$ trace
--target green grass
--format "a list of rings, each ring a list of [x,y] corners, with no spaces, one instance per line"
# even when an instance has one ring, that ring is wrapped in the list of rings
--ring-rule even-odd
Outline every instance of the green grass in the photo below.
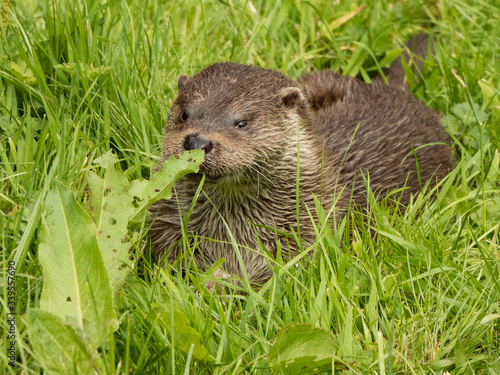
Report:
[[[207,374],[270,373],[267,357],[275,334],[291,323],[308,323],[334,333],[336,372],[363,373],[500,374],[500,262],[499,257],[500,193],[500,4],[494,1],[457,0],[392,2],[388,1],[202,1],[106,1],[47,0],[43,1],[18,1],[2,8],[0,31],[0,181],[2,292],[0,299],[0,373],[41,373],[40,363],[34,356],[28,333],[26,311],[39,307],[44,274],[37,255],[44,200],[57,181],[67,187],[86,210],[90,211],[88,177],[95,159],[111,149],[118,155],[121,168],[130,180],[149,178],[156,165],[168,110],[176,92],[176,77],[181,73],[191,74],[216,61],[236,61],[274,69],[294,77],[318,69],[331,69],[369,81],[394,59],[408,37],[423,30],[435,36],[436,56],[425,61],[422,82],[409,84],[413,94],[444,115],[443,122],[452,136],[457,157],[456,180],[448,180],[435,201],[416,196],[403,216],[372,198],[369,210],[371,229],[362,223],[354,226],[352,241],[346,241],[341,228],[335,231],[319,222],[317,242],[299,267],[278,260],[272,279],[261,290],[223,296],[208,293],[203,283],[207,276],[188,271],[185,276],[159,269],[152,263],[145,222],[134,227],[131,249],[132,267],[124,289],[116,298],[117,327],[96,351],[105,373]],[[166,324],[152,318],[154,303],[175,304],[189,320],[189,325],[200,332],[203,344],[215,361],[197,361],[179,345]],[[7,262],[16,262],[16,366],[8,366]]]

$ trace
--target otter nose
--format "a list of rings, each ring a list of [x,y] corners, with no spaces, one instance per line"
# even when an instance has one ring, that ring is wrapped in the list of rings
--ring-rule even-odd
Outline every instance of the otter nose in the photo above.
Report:
[[[198,134],[190,134],[185,138],[184,143],[184,149],[187,150],[201,149],[205,151],[206,155],[207,154],[213,149],[213,142],[202,137]]]

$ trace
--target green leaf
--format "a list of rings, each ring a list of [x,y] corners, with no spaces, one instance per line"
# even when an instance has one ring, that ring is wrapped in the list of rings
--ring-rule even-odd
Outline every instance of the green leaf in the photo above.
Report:
[[[30,343],[34,351],[36,359],[44,369],[44,373],[51,374],[91,374],[102,371],[102,366],[97,357],[92,355],[88,347],[72,326],[64,323],[58,316],[40,309],[30,309],[27,314],[28,318],[28,330]]]
[[[370,294],[368,302],[366,309],[366,316],[369,324],[369,328],[371,329],[374,334],[376,334],[378,327],[378,319],[379,315],[378,306],[379,299],[378,297],[377,286],[375,280],[372,280]]]
[[[356,349],[356,343],[353,336],[353,308],[349,306],[345,309],[347,310],[345,316],[344,325],[339,335],[340,351],[339,355],[343,358],[351,358],[355,355]]]
[[[135,208],[133,204],[133,198],[128,193],[130,184],[123,172],[116,169],[117,157],[110,151],[93,162],[101,165],[105,170],[104,178],[100,178],[96,173],[91,173],[88,180],[91,193],[91,208],[97,229],[97,238],[99,247],[102,253],[104,264],[107,268],[114,293],[120,290],[130,269],[129,250],[131,246],[127,234],[128,222],[135,212]]]
[[[402,54],[402,50],[400,49],[392,49],[387,52],[383,59],[379,62],[379,66],[384,67],[388,67],[393,62]]]
[[[152,304],[153,312],[151,318],[157,320],[172,336],[172,333],[175,335],[175,344],[180,346],[183,353],[188,354],[192,345],[194,345],[192,356],[199,361],[213,361],[214,359],[206,349],[203,344],[202,339],[202,335],[190,325],[190,321],[178,305],[173,305],[173,310],[171,304]],[[173,318],[173,328],[175,332],[172,332],[172,318]]]
[[[454,105],[451,110],[455,116],[459,118],[464,124],[464,125],[468,125],[476,123],[478,119],[480,123],[484,123],[488,118],[488,114],[484,113],[475,103],[474,106],[475,111],[477,114],[477,120],[474,111],[470,104],[466,102]]]
[[[347,65],[343,70],[343,75],[347,76],[349,75],[355,77],[358,73],[365,59],[368,55],[367,45],[368,41],[368,37],[366,33],[362,37],[360,41],[356,43],[355,49]]]
[[[131,187],[129,193],[134,199],[138,206],[133,220],[138,220],[141,214],[145,214],[146,210],[155,202],[161,199],[170,199],[172,195],[171,190],[175,181],[179,180],[183,176],[189,173],[198,172],[199,166],[204,160],[204,150],[192,150],[171,158],[164,162],[161,171],[155,174],[150,181],[143,181],[135,180],[131,183]]]
[[[343,25],[358,14],[365,9],[367,5],[365,4],[364,4],[351,11],[340,17],[332,21],[329,25],[324,25],[322,28],[322,32],[326,35],[324,36],[329,36],[328,30],[331,32],[336,29]]]
[[[14,137],[15,133],[18,128],[18,126],[13,120],[9,118],[9,116],[0,115],[0,134],[3,133],[6,138],[9,138]]]
[[[42,224],[39,248],[39,258],[44,270],[44,285],[39,306],[46,311],[54,314],[77,329],[82,329],[88,336],[93,344],[97,345],[105,341],[109,336],[109,325],[113,323],[115,316],[112,306],[112,291],[107,270],[104,265],[102,255],[98,247],[96,228],[91,218],[75,200],[73,193],[65,189],[60,183],[56,182],[55,186],[48,194],[45,201],[45,211],[42,217]]]
[[[280,331],[273,339],[274,343],[267,355],[267,359],[273,373],[278,374],[305,374],[324,371],[332,369],[334,359],[335,341],[331,333],[319,328],[315,328],[309,324],[302,324],[292,323]]]
[[[29,69],[27,65],[24,61],[21,60],[17,62],[11,61],[7,61],[7,65],[10,69],[10,73],[20,81],[29,85],[33,85],[37,82],[33,72]]]
[[[500,115],[500,98],[498,89],[494,88],[492,84],[484,79],[479,80],[478,83],[480,87],[483,97],[483,101],[486,105],[491,103],[491,109],[494,114]]]
[[[454,347],[455,361],[455,363],[456,367],[460,367],[464,365],[466,361],[466,358],[464,352],[464,348],[462,340],[464,340],[460,337],[459,336],[456,340]]]
[[[175,181],[190,172],[197,172],[199,164],[203,161],[203,150],[195,150],[183,154],[166,161],[161,171],[150,180],[136,180],[129,182],[124,172],[116,168],[118,161],[116,156],[110,151],[93,161],[106,170],[102,179],[95,173],[89,174],[89,184],[91,192],[91,209],[97,228],[97,235],[98,243],[103,255],[104,263],[108,270],[112,286],[115,293],[119,291],[128,273],[130,261],[128,252],[131,247],[127,234],[127,229],[130,221],[136,220],[145,213],[147,208],[159,199],[167,199],[171,197],[171,189]]]
[[[441,121],[442,125],[446,127],[451,134],[455,135],[461,135],[463,131],[463,126],[459,121],[456,116],[452,115],[446,115],[442,117]]]

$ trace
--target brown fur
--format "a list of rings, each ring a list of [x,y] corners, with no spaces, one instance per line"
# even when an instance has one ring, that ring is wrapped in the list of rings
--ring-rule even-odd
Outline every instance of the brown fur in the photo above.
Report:
[[[199,267],[208,267],[220,258],[225,258],[224,270],[231,275],[243,275],[226,224],[238,244],[249,279],[254,282],[264,283],[271,275],[267,260],[259,253],[256,232],[260,242],[275,256],[279,240],[283,249],[293,257],[296,252],[295,244],[284,237],[255,224],[283,230],[297,229],[296,204],[296,181],[297,153],[300,138],[300,164],[299,213],[301,239],[310,242],[314,240],[314,232],[308,211],[314,212],[313,194],[321,198],[325,208],[330,209],[337,194],[346,186],[335,208],[337,217],[341,217],[350,204],[350,194],[353,189],[354,204],[364,206],[366,190],[358,171],[369,172],[372,190],[382,192],[406,185],[408,189],[402,198],[406,203],[410,194],[420,190],[411,149],[430,143],[448,141],[437,114],[407,93],[380,83],[371,85],[327,71],[305,76],[295,83],[278,72],[232,63],[221,63],[209,66],[191,78],[181,75],[179,79],[179,93],[169,114],[163,148],[163,160],[193,148],[206,149],[206,157],[200,169],[207,177],[188,224],[189,233],[198,236],[198,250],[194,255]],[[151,208],[155,220],[152,226],[153,243],[159,256],[166,254],[169,262],[175,261],[180,255],[181,224],[182,212],[187,212],[199,183],[201,175],[188,175],[175,185],[175,197],[168,201],[160,201]],[[422,181],[443,178],[453,163],[449,146],[428,146],[417,152]],[[246,119],[247,125],[238,129],[235,125]],[[323,143],[325,156],[322,174]],[[351,139],[356,128],[357,132],[351,144]]]
[[[408,89],[408,83],[403,66],[402,61],[404,59],[408,67],[412,72],[417,80],[421,79],[421,75],[423,68],[423,63],[429,51],[433,52],[433,46],[430,42],[426,34],[417,34],[409,39],[406,43],[401,58],[393,62],[390,67],[382,69],[385,75],[386,75],[388,84],[394,87]]]

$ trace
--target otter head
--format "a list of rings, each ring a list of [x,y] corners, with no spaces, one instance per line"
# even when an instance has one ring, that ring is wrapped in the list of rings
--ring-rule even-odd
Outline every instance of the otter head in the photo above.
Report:
[[[205,160],[199,170],[207,176],[206,183],[214,183],[247,184],[257,179],[258,175],[265,176],[274,173],[273,169],[291,146],[296,148],[297,128],[300,119],[307,115],[307,103],[301,90],[289,79],[280,73],[255,67],[233,63],[220,63],[209,66],[192,77],[181,75],[178,80],[179,93],[170,111],[165,129],[165,137],[163,151],[165,159],[188,150],[199,149],[205,150]]]

